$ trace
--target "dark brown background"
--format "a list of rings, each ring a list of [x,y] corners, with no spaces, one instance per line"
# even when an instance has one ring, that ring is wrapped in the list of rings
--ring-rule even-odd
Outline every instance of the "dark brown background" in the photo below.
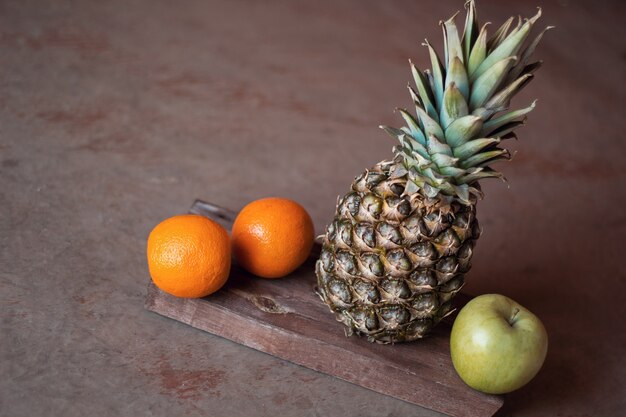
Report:
[[[439,20],[462,8],[462,1],[271,1],[114,1],[100,2],[0,1],[0,32],[0,414],[5,415],[376,416],[435,415],[428,411],[273,358],[145,311],[142,306],[148,277],[143,248],[150,229],[163,218],[186,211],[196,196],[237,210],[254,198],[275,195],[296,199],[309,209],[320,232],[331,216],[336,198],[363,169],[390,155],[392,142],[376,125],[401,123],[392,108],[410,105],[405,87],[410,76],[407,57],[424,67],[428,56],[420,43],[424,37],[441,46]],[[497,181],[484,183],[486,198],[478,207],[484,229],[466,289],[471,294],[497,292],[514,298],[542,317],[550,335],[550,349],[544,369],[530,385],[508,396],[503,416],[617,416],[626,406],[625,268],[624,263],[625,209],[624,121],[626,36],[624,1],[543,1],[545,24],[555,24],[536,54],[546,62],[535,80],[515,102],[520,107],[539,97],[538,107],[520,133],[515,161],[503,166],[511,188]],[[510,14],[534,15],[536,1],[478,1],[479,18],[498,24]]]

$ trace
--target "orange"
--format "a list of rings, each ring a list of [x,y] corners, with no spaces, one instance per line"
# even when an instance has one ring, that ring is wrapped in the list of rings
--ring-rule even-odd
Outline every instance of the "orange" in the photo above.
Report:
[[[251,202],[241,210],[234,223],[232,230],[232,247],[235,258],[242,267],[253,274],[265,278],[279,278],[287,275],[299,267],[308,257],[312,249],[314,238],[314,227],[311,218],[305,209],[294,201],[282,198],[266,198]]]
[[[191,298],[204,297],[218,290],[224,285],[228,278],[231,262],[231,251],[228,233],[223,227],[208,218],[197,215],[178,215],[165,220],[156,226],[150,234],[147,243],[147,255],[149,270],[155,285],[165,292],[180,297]]]

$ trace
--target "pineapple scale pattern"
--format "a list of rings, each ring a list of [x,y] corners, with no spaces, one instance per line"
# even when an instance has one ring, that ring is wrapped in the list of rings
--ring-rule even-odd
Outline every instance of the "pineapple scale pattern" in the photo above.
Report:
[[[392,173],[398,162],[381,162],[357,178],[353,184],[352,191],[339,200],[334,220],[327,229],[320,258],[316,265],[318,280],[318,293],[336,315],[337,319],[359,334],[366,336],[372,341],[387,343],[415,340],[427,334],[438,321],[450,312],[452,298],[463,285],[465,272],[469,270],[474,242],[480,233],[475,214],[475,205],[454,204],[443,208],[435,204],[429,206],[419,194],[405,195],[406,178],[392,178]]]

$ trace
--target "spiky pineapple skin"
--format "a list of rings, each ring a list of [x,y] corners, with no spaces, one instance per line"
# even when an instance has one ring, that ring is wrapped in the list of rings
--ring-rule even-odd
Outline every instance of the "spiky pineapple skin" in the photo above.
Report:
[[[356,178],[349,192],[338,200],[335,216],[324,235],[322,252],[316,264],[317,292],[339,321],[347,325],[349,334],[355,333],[365,336],[372,342],[389,343],[411,341],[424,337],[452,308],[452,299],[464,284],[464,274],[469,271],[475,242],[481,232],[476,217],[476,204],[462,204],[457,201],[429,199],[419,193],[405,194],[407,176],[394,177],[394,172],[402,162],[397,159],[393,161],[382,161]]]

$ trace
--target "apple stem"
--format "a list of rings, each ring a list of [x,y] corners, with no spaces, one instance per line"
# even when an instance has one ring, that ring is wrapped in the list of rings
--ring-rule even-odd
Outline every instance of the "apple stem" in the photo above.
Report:
[[[517,316],[520,311],[520,309],[516,307],[514,310],[512,315],[510,319],[509,318],[509,323],[512,327],[514,325],[516,316]]]

